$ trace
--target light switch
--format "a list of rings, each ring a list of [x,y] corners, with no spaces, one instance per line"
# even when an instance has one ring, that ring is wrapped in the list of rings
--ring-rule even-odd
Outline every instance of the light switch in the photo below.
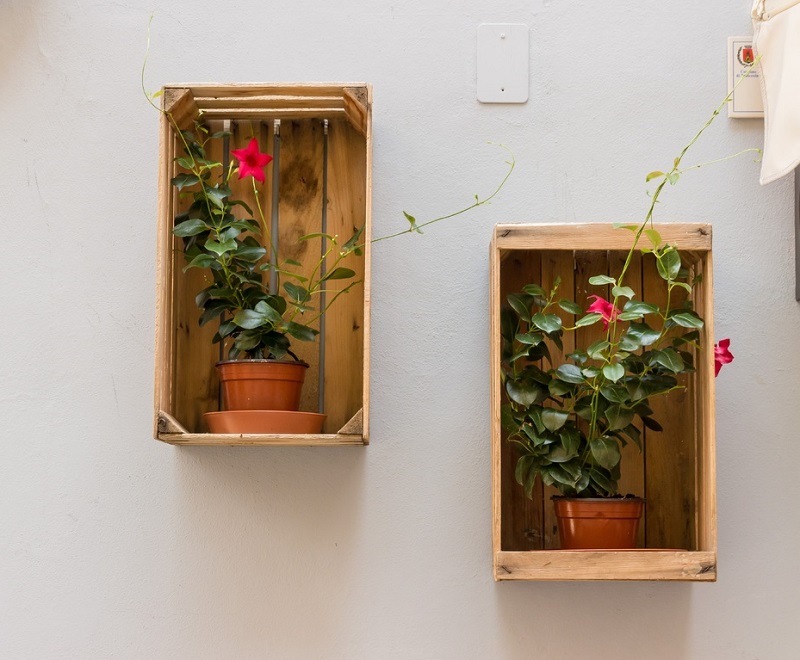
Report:
[[[524,24],[480,24],[477,33],[477,99],[483,103],[524,103],[528,100],[529,90],[529,27]]]

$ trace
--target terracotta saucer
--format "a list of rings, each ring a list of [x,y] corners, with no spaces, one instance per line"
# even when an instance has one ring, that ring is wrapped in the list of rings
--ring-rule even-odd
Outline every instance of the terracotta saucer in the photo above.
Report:
[[[235,410],[204,413],[204,419],[211,433],[220,434],[289,434],[300,435],[321,433],[322,427],[327,415],[315,413],[294,411],[268,410]]]

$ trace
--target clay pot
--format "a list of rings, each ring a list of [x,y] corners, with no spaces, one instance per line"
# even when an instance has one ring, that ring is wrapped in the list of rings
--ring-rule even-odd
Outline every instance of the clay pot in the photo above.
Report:
[[[308,365],[302,362],[270,360],[234,360],[220,362],[216,364],[222,389],[223,407],[228,410],[298,410],[303,382]]]
[[[553,501],[558,524],[559,537],[562,549],[635,549],[640,518],[643,510],[644,500],[640,498],[575,498],[553,497]]]

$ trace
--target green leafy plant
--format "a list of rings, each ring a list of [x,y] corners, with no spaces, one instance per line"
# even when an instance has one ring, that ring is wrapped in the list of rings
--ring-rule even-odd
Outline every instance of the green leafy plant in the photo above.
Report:
[[[655,207],[666,184],[675,185],[684,172],[708,163],[682,168],[683,157],[730,99],[730,95],[673,161],[669,170],[650,172],[645,180],[658,182],[642,225],[623,225],[619,229],[633,232],[632,244],[618,278],[599,273],[588,280],[591,285],[610,288],[611,300],[595,295],[587,307],[560,296],[558,279],[549,291],[535,282],[508,296],[501,314],[501,383],[507,399],[500,412],[508,440],[519,449],[515,477],[530,498],[537,477],[566,496],[599,497],[617,496],[622,447],[632,442],[641,450],[639,422],[648,429],[661,431],[649,401],[684,387],[683,377],[695,370],[691,348],[700,350],[700,330],[705,323],[693,308],[691,295],[698,280],[684,264],[678,249],[665,243],[652,223]],[[635,252],[639,251],[653,259],[664,287],[664,304],[658,305],[641,299],[625,280]],[[564,364],[553,364],[553,348],[563,351],[563,333],[602,322],[605,333],[598,339],[569,353]],[[727,348],[730,340],[724,340],[714,349],[717,368],[733,359]],[[578,316],[574,326],[566,327],[564,313]],[[647,247],[639,247],[643,238]]]

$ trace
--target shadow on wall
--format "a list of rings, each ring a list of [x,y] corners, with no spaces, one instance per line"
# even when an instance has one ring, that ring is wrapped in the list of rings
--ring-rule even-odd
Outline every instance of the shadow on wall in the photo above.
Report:
[[[498,619],[498,657],[524,657],[536,648],[537,657],[546,658],[587,657],[590,648],[591,657],[600,660],[611,658],[622,660],[645,658],[649,660],[677,660],[688,657],[692,620],[691,601],[694,588],[714,588],[708,584],[624,582],[503,582],[495,585],[496,611]]]
[[[24,44],[37,40],[39,31],[36,23],[37,7],[39,3],[34,0],[4,0],[0,5],[0,84],[6,77],[6,72],[13,67],[20,66],[20,54],[24,52]]]
[[[307,637],[309,624],[313,621],[314,637],[335,639],[346,622],[342,618],[355,571],[353,547],[360,535],[366,450],[362,447],[212,448],[175,448],[176,506],[178,512],[175,527],[177,553],[173,572],[180,623],[197,640],[198,648],[213,652],[220,636],[236,639],[239,650],[251,647],[253,653]]]

